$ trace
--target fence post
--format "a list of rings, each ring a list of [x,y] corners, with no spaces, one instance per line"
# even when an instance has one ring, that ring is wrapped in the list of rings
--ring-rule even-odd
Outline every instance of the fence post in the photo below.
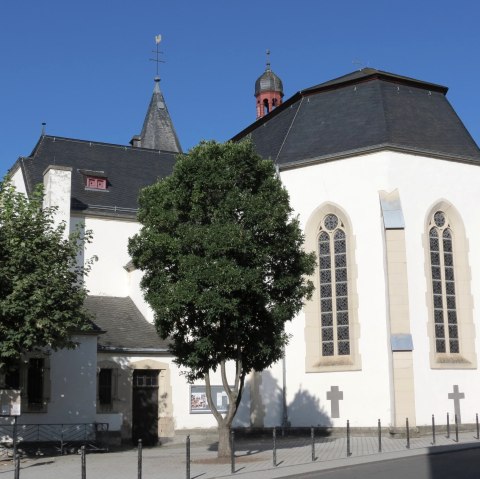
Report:
[[[347,457],[351,456],[350,439],[350,427],[349,420],[347,420]]]
[[[190,479],[190,435],[187,435],[186,442],[186,479]]]
[[[406,431],[407,441],[406,448],[409,449],[410,447],[410,440],[409,425],[409,421],[407,417],[406,419]]]
[[[232,429],[230,433],[230,437],[231,457],[231,473],[234,474],[235,472],[235,445],[234,430]]]
[[[459,433],[458,426],[458,418],[456,413],[454,417],[455,421],[455,440],[458,444],[459,440],[459,439],[458,435]]]
[[[273,466],[275,467],[277,466],[276,447],[276,427],[274,427],[273,430]]]
[[[381,453],[382,451],[382,446],[381,429],[381,421],[382,420],[378,419],[378,452]]]
[[[311,452],[312,462],[314,462],[316,458],[315,455],[315,438],[314,427],[311,427]]]
[[[450,425],[449,418],[449,414],[447,411],[447,433],[446,437],[449,438],[450,438]]]
[[[14,459],[14,479],[20,479],[20,454],[16,453],[15,452]]]
[[[478,412],[477,414],[476,412],[476,427],[477,435],[476,439],[478,440],[479,438],[480,440],[479,427]]]
[[[86,479],[86,462],[85,445],[81,446],[81,479]]]
[[[142,479],[142,440],[138,438],[138,479]]]
[[[434,414],[432,414],[432,445],[434,445],[436,444],[435,429],[435,421]]]
[[[13,434],[13,454],[14,460],[15,460],[17,453],[17,422],[18,416],[15,415],[14,417]]]

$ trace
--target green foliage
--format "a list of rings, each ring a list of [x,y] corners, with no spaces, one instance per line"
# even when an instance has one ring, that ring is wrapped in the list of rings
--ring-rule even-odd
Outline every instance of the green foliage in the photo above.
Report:
[[[252,368],[259,372],[279,359],[288,338],[284,331],[284,324],[293,318],[314,287],[304,276],[313,273],[315,258],[302,250],[303,237],[296,219],[292,219],[288,195],[276,175],[273,163],[256,155],[249,141],[238,143],[203,142],[187,154],[179,156],[172,175],[143,190],[140,197],[139,219],[143,226],[140,232],[130,240],[129,251],[135,265],[145,272],[142,283],[146,299],[155,312],[156,327],[163,338],[172,338],[171,348],[178,364],[187,368],[189,381],[202,378],[226,360],[234,360],[241,369],[241,381]]]
[[[41,187],[37,188],[30,198],[16,191],[8,181],[3,181],[0,186],[0,363],[17,359],[22,353],[45,347],[56,349],[75,346],[71,338],[72,332],[86,331],[92,327],[87,313],[83,308],[83,303],[87,293],[83,283],[83,274],[87,272],[90,264],[85,267],[77,265],[77,255],[84,241],[89,242],[92,235],[88,232],[83,235],[78,231],[65,240],[62,236],[66,225],[54,226],[53,217],[55,212],[54,208],[42,209],[43,191]]]

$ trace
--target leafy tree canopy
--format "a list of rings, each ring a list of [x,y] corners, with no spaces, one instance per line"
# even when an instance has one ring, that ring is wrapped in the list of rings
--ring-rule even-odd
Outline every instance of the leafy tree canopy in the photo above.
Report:
[[[65,224],[55,227],[54,220],[55,208],[42,209],[43,195],[43,188],[37,188],[30,198],[19,192],[7,181],[3,181],[0,186],[0,364],[17,359],[22,353],[45,347],[56,349],[74,346],[71,336],[73,332],[85,331],[92,328],[88,314],[83,308],[83,303],[87,293],[83,283],[83,275],[88,271],[90,264],[85,267],[77,264],[77,255],[84,241],[90,241],[92,235],[88,232],[83,235],[79,232],[72,234],[69,239],[64,239]]]
[[[155,312],[156,326],[161,336],[172,340],[171,349],[179,365],[186,367],[189,381],[208,377],[208,372],[230,360],[236,361],[238,380],[242,386],[245,375],[253,369],[260,371],[280,359],[288,338],[284,331],[284,324],[293,318],[314,287],[304,276],[313,273],[315,258],[302,250],[303,237],[297,220],[292,218],[288,195],[276,174],[274,164],[259,157],[248,140],[240,143],[202,142],[187,155],[179,155],[172,175],[143,190],[140,196],[139,220],[143,226],[140,232],[130,240],[129,251],[136,266],[144,271],[142,283],[146,299]],[[241,385],[237,397],[230,397],[238,404],[241,394]]]

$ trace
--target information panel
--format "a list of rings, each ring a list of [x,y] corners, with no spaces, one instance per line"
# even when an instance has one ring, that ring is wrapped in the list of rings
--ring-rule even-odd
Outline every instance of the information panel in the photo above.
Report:
[[[0,389],[0,416],[19,416],[21,413],[21,403],[20,390],[8,389]]]
[[[194,414],[197,413],[211,413],[211,411],[208,404],[206,392],[206,386],[192,386],[190,388],[190,413]],[[222,413],[228,411],[228,397],[223,386],[211,386],[212,392],[212,398],[218,411]]]

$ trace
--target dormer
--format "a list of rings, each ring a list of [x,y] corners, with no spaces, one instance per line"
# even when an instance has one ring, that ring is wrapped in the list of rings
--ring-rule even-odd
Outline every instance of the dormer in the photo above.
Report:
[[[87,190],[91,190],[108,191],[108,180],[107,176],[104,171],[82,170],[78,171],[83,175],[85,188]]]

